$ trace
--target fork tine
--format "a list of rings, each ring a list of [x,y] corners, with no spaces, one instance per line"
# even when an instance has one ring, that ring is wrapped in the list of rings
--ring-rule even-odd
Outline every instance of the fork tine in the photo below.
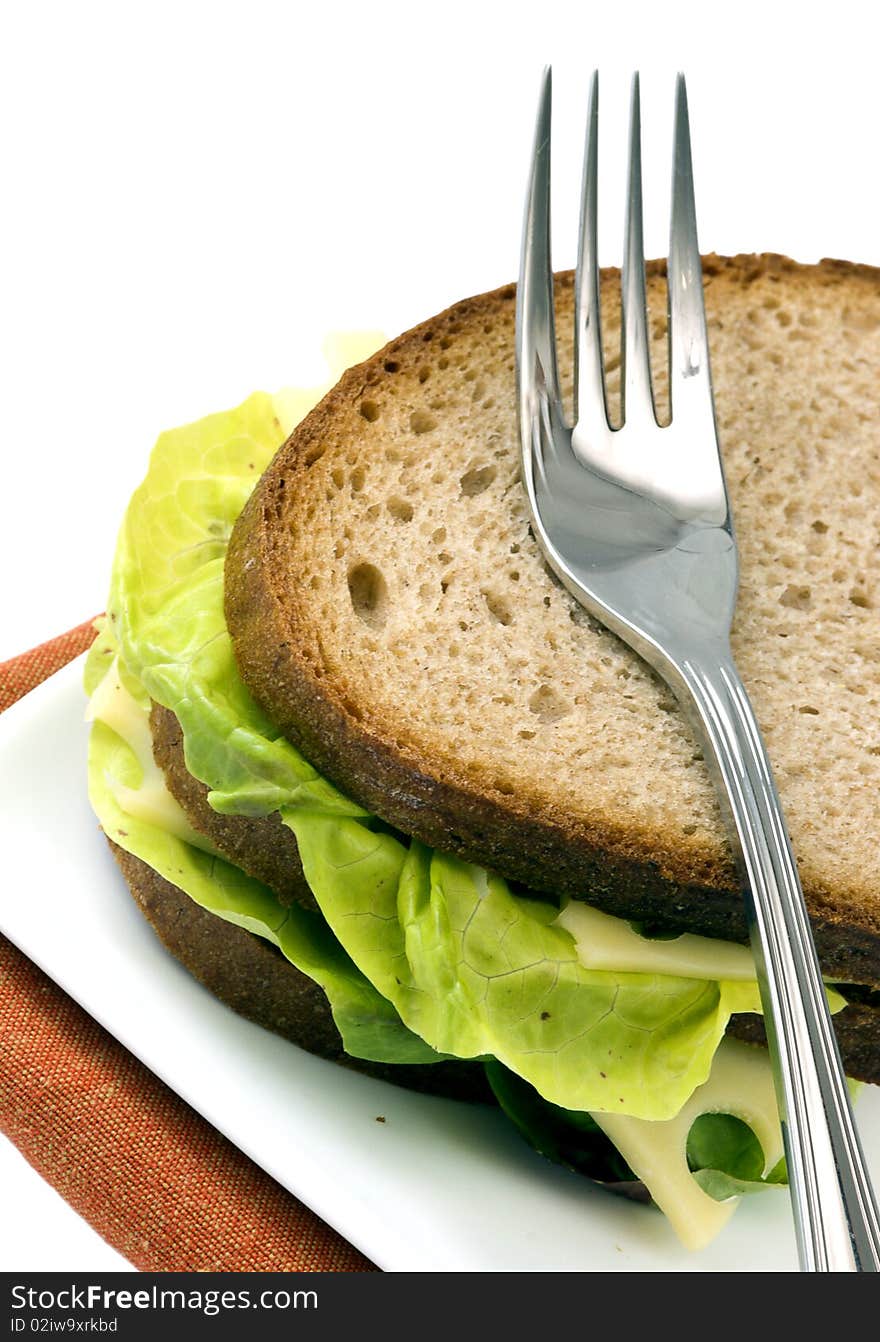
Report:
[[[578,428],[577,442],[588,444],[607,438],[609,425],[602,353],[600,291],[597,240],[598,90],[598,71],[594,71],[590,83],[582,185],[579,236],[575,284],[576,299],[574,420]]]
[[[517,292],[516,343],[520,422],[523,427],[523,446],[527,461],[530,448],[526,447],[526,427],[534,422],[544,396],[553,404],[560,402],[556,350],[550,236],[550,150],[552,87],[551,70],[548,66],[543,73],[526,205],[519,283]]]
[[[683,413],[705,415],[712,406],[712,398],[700,254],[698,246],[687,98],[684,74],[677,75],[673,175],[668,282],[670,400],[673,418],[680,419]]]
[[[630,114],[630,145],[624,256],[621,277],[622,322],[621,326],[622,416],[629,426],[648,420],[653,428],[655,420],[649,354],[643,231],[639,74],[635,72],[632,82]]]

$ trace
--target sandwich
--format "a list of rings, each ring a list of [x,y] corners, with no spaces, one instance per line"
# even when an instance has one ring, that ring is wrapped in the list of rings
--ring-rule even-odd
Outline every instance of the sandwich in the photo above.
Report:
[[[161,436],[120,530],[106,617],[88,657],[91,799],[134,897],[173,954],[230,1006],[309,1050],[400,1084],[501,1107],[538,1151],[612,1187],[656,1202],[686,1246],[697,1249],[721,1230],[741,1193],[785,1182],[783,1149],[740,890],[706,767],[679,707],[649,668],[576,604],[545,566],[531,532],[519,476],[513,357],[514,288],[462,301],[364,359],[348,348],[342,378],[324,395],[253,396],[239,408]],[[805,267],[780,257],[704,258],[705,291],[719,431],[741,554],[741,588],[732,641],[778,776],[846,1072],[855,1082],[880,1083],[880,878],[874,801],[880,782],[879,642],[876,627],[880,500],[880,271],[833,261]],[[665,274],[659,263],[648,274],[656,388],[665,397]],[[572,276],[557,277],[562,389],[571,394]],[[612,274],[602,278],[609,368],[620,329]]]

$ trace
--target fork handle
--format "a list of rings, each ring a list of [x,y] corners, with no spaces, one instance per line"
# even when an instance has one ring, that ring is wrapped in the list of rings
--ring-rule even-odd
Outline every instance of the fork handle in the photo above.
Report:
[[[800,1265],[806,1271],[880,1271],[880,1221],[855,1123],[791,845],[765,747],[747,695],[728,648],[719,656],[702,656],[679,665],[708,751],[707,761],[720,775],[722,801],[726,798],[739,855],[750,938],[757,971],[783,1133]]]

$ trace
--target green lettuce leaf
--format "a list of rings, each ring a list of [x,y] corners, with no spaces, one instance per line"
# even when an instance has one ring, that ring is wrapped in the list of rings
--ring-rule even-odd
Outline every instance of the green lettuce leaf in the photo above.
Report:
[[[144,781],[144,770],[133,747],[119,733],[100,720],[92,723],[89,743],[88,766],[90,800],[106,835],[182,890],[202,908],[273,943],[299,969],[318,983],[326,993],[346,1050],[353,1057],[391,1063],[437,1062],[440,1055],[403,1026],[395,1009],[356,968],[319,913],[296,905],[283,909],[272,891],[217,855],[123,808],[118,798],[130,789],[136,793]],[[116,664],[112,627],[108,622],[91,648],[85,670],[85,685],[93,695]],[[129,672],[124,674],[126,688],[145,717],[149,707],[148,697]]]
[[[637,1185],[636,1177],[612,1143],[590,1114],[565,1110],[544,1100],[533,1087],[499,1063],[491,1061],[485,1064],[486,1074],[496,1100],[523,1137],[537,1152],[553,1162],[564,1166],[597,1182],[615,1185]]]
[[[404,1023],[439,1051],[467,1058],[490,1054],[535,1087],[549,1101],[568,1110],[605,1110],[650,1119],[670,1118],[709,1073],[711,1061],[733,1011],[760,1011],[757,984],[700,981],[655,974],[620,974],[584,969],[577,957],[573,937],[554,923],[555,907],[517,895],[495,874],[387,833],[372,831],[357,819],[283,807],[282,816],[295,832],[306,877],[331,927],[367,977],[396,1007]]]
[[[784,1158],[764,1177],[764,1157],[760,1144],[748,1125],[735,1116],[723,1114],[704,1114],[696,1119],[690,1130],[687,1147],[688,1162],[701,1189],[719,1202],[728,1198],[762,1191],[768,1187],[788,1183],[786,1166]]]
[[[365,814],[326,785],[313,768],[276,730],[250,696],[237,673],[223,613],[223,564],[230,531],[250,492],[285,435],[274,398],[257,393],[238,408],[161,435],[153,451],[146,478],[131,499],[117,542],[108,610],[126,664],[151,698],[176,712],[183,728],[188,769],[212,789],[211,805],[249,815],[265,815],[285,804],[314,803],[349,814]]]

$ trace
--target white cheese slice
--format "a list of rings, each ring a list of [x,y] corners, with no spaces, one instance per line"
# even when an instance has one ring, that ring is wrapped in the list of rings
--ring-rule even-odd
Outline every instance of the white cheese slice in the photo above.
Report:
[[[139,787],[133,788],[108,775],[106,781],[117,803],[126,814],[150,824],[208,852],[216,852],[207,838],[194,830],[182,808],[167,788],[164,775],[154,759],[148,715],[122,684],[118,670],[118,657],[111,666],[91,696],[86,713],[87,721],[100,721],[119,735],[131,749],[140,767],[142,776]]]
[[[757,975],[749,947],[688,933],[672,939],[654,940],[639,935],[627,921],[592,908],[579,901],[570,900],[554,921],[573,936],[579,960],[586,968],[616,972],[653,973],[703,980],[755,981]]]
[[[720,1232],[740,1201],[736,1197],[720,1203],[704,1192],[691,1174],[686,1157],[686,1145],[691,1126],[698,1116],[707,1113],[726,1113],[741,1119],[753,1130],[764,1154],[764,1176],[778,1163],[784,1153],[768,1051],[726,1038],[716,1053],[708,1080],[698,1088],[674,1118],[660,1122],[598,1112],[592,1116],[646,1187],[686,1248],[696,1251],[704,1247]]]

